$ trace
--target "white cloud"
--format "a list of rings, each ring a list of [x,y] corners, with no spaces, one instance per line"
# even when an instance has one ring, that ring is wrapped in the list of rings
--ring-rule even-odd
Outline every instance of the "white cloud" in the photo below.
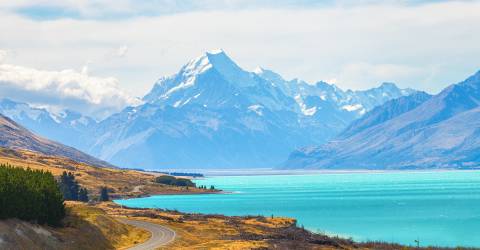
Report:
[[[130,96],[119,88],[117,79],[110,77],[105,78],[90,76],[85,72],[81,73],[74,70],[48,71],[7,64],[0,64],[0,97],[7,97],[15,100],[33,103],[40,105],[57,106],[78,111],[98,118],[102,118],[106,115],[119,110],[128,105],[136,105],[140,103],[139,100]]]
[[[7,56],[7,51],[3,50],[0,50],[0,63],[4,62]]]
[[[124,45],[122,46],[117,49],[115,54],[114,55],[118,57],[124,57],[126,54],[128,50],[128,46]]]
[[[78,19],[62,19],[46,21],[35,21],[11,12],[0,13],[0,34],[8,34],[8,39],[0,39],[0,48],[15,52],[15,65],[54,70],[65,68],[76,68],[92,58],[93,63],[88,67],[92,75],[116,76],[122,88],[135,95],[144,95],[161,75],[171,75],[190,59],[211,48],[223,48],[242,68],[250,69],[258,65],[274,70],[289,79],[297,77],[311,82],[335,78],[339,87],[360,88],[376,86],[383,81],[393,81],[404,87],[413,87],[436,91],[451,83],[460,81],[479,69],[480,45],[480,1],[464,1],[441,2],[416,5],[392,4],[371,4],[345,7],[339,4],[320,8],[271,8],[267,6],[237,10],[228,8],[201,10],[163,16],[136,16],[123,19],[92,20]],[[91,1],[55,1],[67,2],[86,13],[93,11]],[[107,53],[122,54],[121,45],[125,43],[128,60],[104,60]],[[120,1],[118,5],[112,4],[112,8],[119,10],[131,8],[127,1]]]
[[[362,62],[364,63],[351,63],[344,66],[339,74],[337,82],[340,82],[344,83],[344,87],[352,89],[365,89],[371,87],[372,78],[378,81],[389,82],[403,81],[408,78],[421,76],[425,74],[425,69],[417,68],[405,65],[387,64],[373,64]]]

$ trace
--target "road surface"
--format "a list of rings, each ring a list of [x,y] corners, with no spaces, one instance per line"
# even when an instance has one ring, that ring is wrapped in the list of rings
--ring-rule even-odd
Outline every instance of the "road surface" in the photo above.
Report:
[[[129,250],[153,250],[160,247],[168,244],[174,240],[176,236],[175,231],[163,226],[157,224],[144,221],[127,219],[123,218],[118,219],[123,223],[130,225],[147,230],[151,233],[151,238],[145,242],[137,245],[128,249]]]
[[[141,188],[145,187],[143,186],[145,185],[138,185],[140,186],[135,186],[133,190],[131,191],[134,192],[141,192]]]

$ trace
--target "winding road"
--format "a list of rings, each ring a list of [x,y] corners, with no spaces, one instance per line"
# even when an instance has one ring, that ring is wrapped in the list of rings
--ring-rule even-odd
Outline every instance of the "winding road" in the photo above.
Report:
[[[168,244],[174,240],[176,236],[175,231],[163,226],[157,224],[144,221],[127,219],[123,218],[119,218],[118,220],[126,224],[130,225],[147,230],[151,233],[150,239],[143,243],[137,245],[128,249],[129,250],[153,250],[160,247]]]

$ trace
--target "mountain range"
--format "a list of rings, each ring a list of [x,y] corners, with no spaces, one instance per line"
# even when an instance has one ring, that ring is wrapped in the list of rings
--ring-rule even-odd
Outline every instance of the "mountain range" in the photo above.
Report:
[[[438,94],[433,96],[421,92],[387,102],[383,105],[376,108],[351,124],[348,128],[327,143],[319,146],[303,148],[292,153],[283,167],[288,168],[325,169],[415,169],[448,168],[462,169],[479,167],[480,158],[480,71],[464,81],[446,88]]]
[[[62,110],[59,112],[54,112],[42,107],[36,107],[26,103],[14,101],[10,99],[0,99],[0,113],[10,118],[19,124],[39,135],[43,136],[52,140],[61,142],[67,145],[84,150],[86,150],[88,134],[96,125],[97,121],[92,118],[70,110]]]
[[[334,85],[325,82],[309,83],[298,79],[286,80],[276,73],[260,67],[251,72],[241,68],[221,50],[215,50],[204,54],[188,62],[175,74],[160,78],[143,98],[144,104],[134,107],[129,107],[98,122],[91,118],[71,111],[63,111],[55,114],[47,110],[7,100],[0,102],[0,112],[39,134],[77,148],[119,166],[151,169],[172,168],[240,168],[273,167],[284,161],[293,150],[310,145],[319,145],[331,139],[347,127],[351,122],[380,105],[393,99],[418,93],[411,89],[400,89],[392,83],[385,83],[376,88],[360,91],[343,90]]]
[[[103,167],[113,167],[112,165],[104,161],[97,159],[74,148],[46,139],[35,134],[15,122],[9,118],[0,114],[0,147],[14,149],[19,149],[39,152],[51,156],[57,156],[69,158],[78,162],[86,163],[94,166]]]

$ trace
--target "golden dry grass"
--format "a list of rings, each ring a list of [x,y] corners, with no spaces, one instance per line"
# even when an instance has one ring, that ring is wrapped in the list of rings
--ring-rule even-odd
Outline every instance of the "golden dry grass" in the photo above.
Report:
[[[267,229],[287,227],[291,226],[296,222],[292,219],[286,218],[254,218],[215,216],[212,217],[208,216],[204,217],[201,215],[188,215],[176,212],[152,210],[148,209],[130,209],[120,208],[117,204],[111,203],[101,203],[96,206],[102,209],[108,214],[113,216],[132,217],[139,220],[144,220],[160,224],[168,227],[176,231],[177,237],[175,241],[162,249],[247,249],[268,248],[271,244],[264,240],[244,240],[238,239],[239,235],[244,234],[264,234],[269,233]]]
[[[124,224],[120,222],[108,215],[101,209],[78,202],[66,202],[66,205],[68,214],[65,220],[65,227],[56,230],[56,234],[65,241],[70,242],[69,246],[81,246],[80,249],[125,249],[134,245],[145,241],[151,237],[148,231]]]
[[[295,226],[295,220],[290,218],[274,217],[269,218],[260,216],[248,217],[193,214],[186,214],[173,211],[167,211],[148,209],[131,209],[121,208],[117,204],[109,202],[96,205],[111,216],[132,217],[138,220],[144,220],[166,226],[176,231],[177,237],[175,241],[161,249],[193,249],[197,250],[210,249],[230,249],[234,250],[253,249],[311,249],[332,250],[336,249],[351,250],[412,250],[416,248],[386,243],[357,243],[349,240],[321,235],[316,235]],[[441,248],[420,248],[426,250],[445,250]]]
[[[67,215],[63,222],[63,226],[54,228],[46,226],[42,226],[23,221],[16,219],[0,220],[0,239],[2,239],[0,249],[19,249],[40,250],[51,249],[72,250],[95,249],[124,249],[145,241],[150,237],[150,232],[121,223],[111,216],[107,215],[103,210],[83,203],[73,202],[67,202]]]
[[[178,187],[160,184],[153,182],[155,176],[149,173],[133,170],[129,170],[95,167],[85,164],[76,162],[70,159],[54,156],[48,156],[35,152],[24,150],[15,150],[0,148],[0,163],[13,165],[19,167],[29,168],[50,171],[53,175],[58,176],[65,171],[73,173],[80,185],[87,188],[90,194],[97,195],[101,186],[105,186],[109,188],[111,196],[117,198],[135,197],[156,194],[200,193],[211,192],[210,190],[205,190],[193,188]]]
[[[131,217],[156,223],[166,226],[177,232],[177,239],[163,249],[316,249],[413,249],[399,245],[382,243],[369,243],[361,244],[342,239],[338,239],[320,235],[314,235],[295,226],[295,220],[289,218],[271,217],[233,217],[223,216],[182,214],[177,212],[146,209],[126,209],[110,202],[89,205],[77,202],[67,202],[68,213],[64,228],[48,229],[55,237],[19,242],[29,249],[123,249],[146,240],[150,237],[149,232],[118,222],[115,217]],[[0,148],[0,162],[21,167],[27,167],[49,171],[58,176],[64,171],[73,172],[81,185],[88,188],[90,192],[95,194],[101,186],[106,186],[111,190],[113,195],[119,197],[133,197],[152,194],[195,193],[205,192],[205,190],[191,188],[187,190],[182,188],[153,183],[154,175],[134,170],[99,168],[76,162],[66,158],[52,157],[29,151],[22,151]],[[0,224],[0,230],[3,226],[5,232],[10,232],[12,228],[23,222],[13,221],[14,222]],[[29,231],[28,226],[24,226],[25,231]],[[35,248],[35,244],[42,247]],[[36,234],[32,233],[34,239]]]

